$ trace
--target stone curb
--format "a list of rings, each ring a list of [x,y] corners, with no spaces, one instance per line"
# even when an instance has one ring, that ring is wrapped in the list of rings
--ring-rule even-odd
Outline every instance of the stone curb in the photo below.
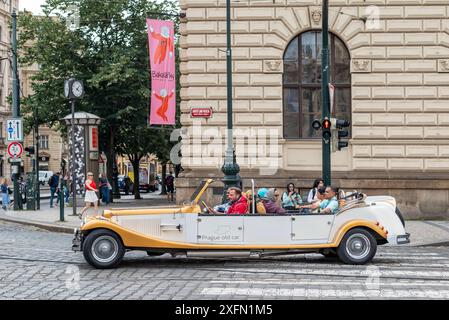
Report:
[[[58,225],[35,221],[19,219],[2,215],[0,215],[0,220],[24,225],[31,226],[54,232],[70,234],[73,234],[74,232],[75,227],[62,226]]]

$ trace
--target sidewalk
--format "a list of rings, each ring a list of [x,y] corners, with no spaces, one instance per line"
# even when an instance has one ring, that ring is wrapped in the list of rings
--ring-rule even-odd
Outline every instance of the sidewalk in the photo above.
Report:
[[[0,209],[0,220],[12,222],[39,227],[50,231],[68,233],[72,234],[75,228],[80,228],[81,221],[78,216],[73,216],[73,207],[64,207],[64,222],[60,222],[60,207],[50,208],[49,201],[46,201],[41,201],[41,210],[37,211],[15,211],[11,210],[5,211]],[[137,208],[143,208],[163,206],[173,206],[175,203],[168,202],[166,196],[162,196],[158,194],[150,193],[148,194],[142,194],[143,200],[135,200],[133,195],[122,195],[120,199],[114,199],[114,203],[107,205],[101,204],[98,210],[98,214],[107,209]],[[77,214],[82,210],[84,203],[81,199],[77,199]],[[88,212],[93,213],[93,207]]]
[[[73,211],[71,207],[65,207],[65,222],[60,222],[59,217],[60,213],[59,208],[49,208],[49,203],[43,201],[41,207],[41,211],[2,211],[0,208],[0,220],[30,225],[56,232],[73,233],[74,229],[80,227],[80,219],[76,216],[72,216]],[[449,221],[426,221],[410,220],[406,222],[406,229],[411,235],[411,241],[410,246],[449,246]],[[100,206],[99,213],[106,209],[113,208],[117,209],[122,208],[144,208],[162,206],[173,206],[174,204],[167,201],[166,197],[158,194],[142,194],[143,200],[134,200],[132,195],[128,196],[122,196],[122,199],[116,199],[113,204],[106,206]],[[83,207],[79,207],[76,212],[80,212]]]

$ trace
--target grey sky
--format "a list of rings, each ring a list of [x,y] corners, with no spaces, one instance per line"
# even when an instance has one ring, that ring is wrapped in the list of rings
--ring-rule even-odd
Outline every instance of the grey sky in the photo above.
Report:
[[[46,1],[44,0],[19,0],[19,9],[21,12],[24,8],[25,9],[34,13],[32,14],[36,14],[41,13],[40,5],[44,3]]]
[[[40,8],[40,7],[44,2],[45,4],[45,0],[19,0],[19,10],[27,9],[25,10],[30,11],[34,14],[38,14],[42,12]],[[162,1],[164,0],[159,0]]]

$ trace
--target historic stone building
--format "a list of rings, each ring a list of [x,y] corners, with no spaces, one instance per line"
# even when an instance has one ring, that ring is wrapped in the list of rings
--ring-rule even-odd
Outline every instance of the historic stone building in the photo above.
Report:
[[[333,183],[346,189],[359,189],[371,194],[391,194],[398,199],[399,205],[408,217],[448,217],[449,195],[449,3],[445,0],[330,0],[331,81],[335,86],[334,115],[352,120],[350,147],[332,155]],[[321,0],[242,0],[232,2],[232,17],[234,125],[236,129],[273,129],[278,132],[279,144],[274,156],[279,158],[279,170],[272,176],[262,175],[257,165],[240,158],[241,173],[245,187],[249,186],[249,178],[257,178],[259,187],[268,185],[284,188],[288,181],[294,181],[305,193],[315,177],[321,176],[321,141],[311,127],[311,121],[320,116],[321,20]],[[181,24],[182,124],[191,133],[182,148],[184,175],[177,181],[179,202],[185,200],[199,179],[210,176],[220,178],[222,174],[219,169],[224,160],[217,157],[216,163],[205,163],[200,160],[211,152],[211,137],[206,135],[200,148],[192,147],[194,140],[193,120],[190,116],[191,107],[211,107],[214,114],[210,119],[201,119],[202,130],[219,128],[223,134],[226,127],[226,0],[180,0],[180,6],[187,16]],[[250,135],[248,145],[255,143]]]
[[[12,114],[11,106],[7,99],[12,90],[12,70],[10,62],[11,56],[11,40],[10,31],[11,15],[14,10],[18,11],[18,0],[0,0],[0,177],[6,176],[10,176],[10,166],[7,161],[5,138],[6,132],[6,121]]]

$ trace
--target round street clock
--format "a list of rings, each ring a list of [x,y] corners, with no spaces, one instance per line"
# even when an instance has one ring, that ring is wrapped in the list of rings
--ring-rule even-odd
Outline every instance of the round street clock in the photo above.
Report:
[[[66,80],[64,84],[64,96],[68,99],[73,100],[82,98],[84,95],[84,85],[82,81],[73,78]]]

